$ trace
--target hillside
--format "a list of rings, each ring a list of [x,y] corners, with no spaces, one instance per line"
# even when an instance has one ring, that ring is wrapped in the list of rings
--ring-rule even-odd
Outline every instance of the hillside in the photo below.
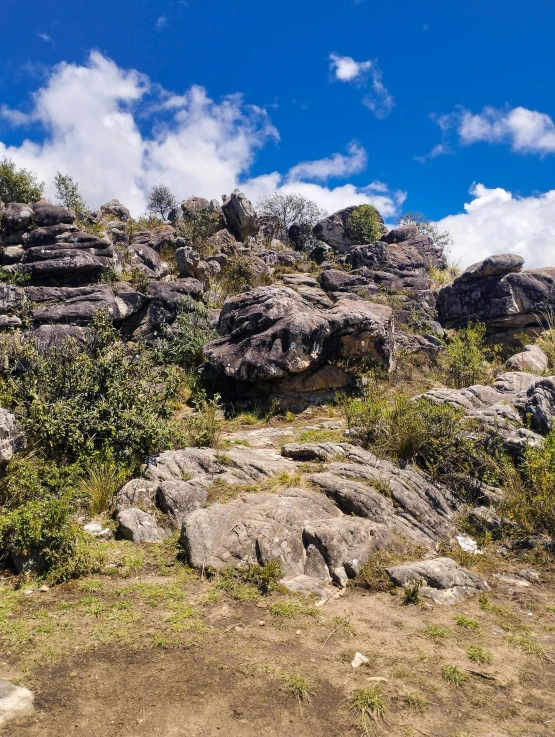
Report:
[[[75,196],[62,207],[43,200],[2,204],[0,310],[0,723],[8,735],[251,735],[366,734],[495,737],[552,734],[555,610],[554,548],[555,518],[555,267],[527,269],[516,254],[495,254],[461,272],[448,262],[448,236],[420,217],[388,228],[374,206],[353,206],[328,215],[299,195],[278,195],[255,206],[237,189],[220,203],[193,196],[179,205],[169,199],[138,220],[116,199],[91,212]]]

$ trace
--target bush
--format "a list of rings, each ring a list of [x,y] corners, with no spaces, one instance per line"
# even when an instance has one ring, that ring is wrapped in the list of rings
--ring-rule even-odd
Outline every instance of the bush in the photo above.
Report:
[[[191,415],[188,419],[188,423],[186,432],[187,444],[196,447],[217,447],[219,444],[224,425],[223,416],[220,406],[220,395],[216,394],[213,398],[208,398],[203,390],[201,390],[194,401],[196,413]]]
[[[440,232],[435,223],[422,215],[419,211],[406,213],[398,219],[398,224],[402,225],[410,223],[415,223],[417,227],[418,232],[431,238],[435,246],[446,253],[454,241],[448,231]]]
[[[376,242],[386,232],[378,212],[372,205],[365,204],[360,206],[352,212],[349,219],[348,226],[351,233],[351,237],[355,242],[363,244]]]
[[[203,348],[207,343],[218,337],[216,330],[210,325],[208,310],[202,303],[198,303],[191,299],[187,299],[179,306],[177,318],[171,327],[170,331],[166,330],[163,337],[158,343],[155,349],[156,358],[160,363],[177,365],[190,372],[197,368],[204,361]]]
[[[41,199],[44,195],[44,184],[37,181],[36,175],[25,169],[17,170],[14,162],[5,156],[0,162],[0,202],[8,203],[12,202],[27,203],[32,203]]]
[[[195,212],[188,212],[177,224],[176,229],[178,234],[186,239],[188,245],[194,249],[203,258],[211,254],[215,250],[207,244],[207,240],[218,231],[221,226],[221,215],[219,211],[211,208],[205,208]]]
[[[227,260],[227,262],[222,268],[215,281],[215,285],[214,289],[222,302],[229,297],[242,293],[256,287],[268,285],[272,283],[272,279],[265,271],[261,272],[257,267],[257,263],[246,255],[236,254]]]
[[[0,563],[5,565],[14,557],[19,557],[39,573],[46,573],[53,583],[97,570],[101,559],[91,546],[86,535],[72,517],[78,470],[76,465],[62,468],[59,464],[31,456],[26,458],[16,457],[10,461],[0,482]]]
[[[472,422],[465,417],[462,411],[445,404],[437,405],[426,399],[413,399],[404,395],[397,395],[390,401],[371,387],[365,396],[349,399],[344,402],[347,424],[353,438],[380,456],[389,458],[401,464],[409,462],[414,463],[428,473],[433,480],[445,480],[450,486],[461,490],[468,487],[468,477],[481,479],[492,473],[492,459],[486,454],[480,435],[473,435],[477,429]]]
[[[555,539],[555,428],[547,436],[542,447],[527,447],[516,469],[509,461],[505,466],[506,480],[505,484],[506,498],[501,506],[502,514],[527,534],[545,533]]]
[[[177,367],[161,367],[156,364],[152,352],[143,347],[130,346],[119,341],[117,332],[105,314],[99,313],[91,325],[91,335],[83,346],[73,339],[67,339],[60,345],[39,350],[32,339],[16,337],[2,344],[0,351],[0,404],[14,411],[31,443],[42,450],[47,457],[67,462],[79,459],[97,450],[111,448],[117,457],[140,460],[149,454],[170,446],[179,436],[171,421],[174,400],[184,376]]]
[[[468,323],[467,327],[456,332],[447,343],[439,358],[439,365],[442,378],[448,386],[456,388],[464,388],[481,382],[485,383],[490,379],[498,361],[499,351],[496,347],[490,347],[485,344],[486,329],[485,324],[479,323],[474,324]]]

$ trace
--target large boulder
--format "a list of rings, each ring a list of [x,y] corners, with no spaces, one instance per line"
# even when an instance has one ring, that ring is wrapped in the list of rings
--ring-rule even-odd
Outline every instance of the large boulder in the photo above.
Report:
[[[355,235],[349,226],[349,221],[352,214],[359,206],[355,205],[343,209],[326,217],[317,223],[313,229],[313,235],[318,241],[322,241],[340,253],[345,253],[354,245],[362,241],[356,239]],[[384,232],[386,231],[381,215],[377,213],[379,221],[383,227]]]
[[[221,311],[217,328],[222,337],[205,346],[205,354],[212,367],[220,374],[251,386],[261,382],[268,382],[276,386],[278,381],[290,381],[298,375],[304,376],[338,359],[365,356],[389,369],[393,364],[393,317],[389,307],[361,301],[340,300],[330,309],[319,309],[289,287],[262,287],[228,300]]]
[[[113,199],[108,202],[100,206],[100,210],[104,218],[109,219],[110,217],[114,217],[121,221],[126,222],[132,218],[130,212],[118,199]]]
[[[431,599],[437,604],[454,604],[472,595],[488,590],[488,585],[486,581],[473,572],[461,566],[453,560],[447,557],[440,557],[391,567],[386,571],[394,583],[405,588],[421,583],[420,594]]]
[[[251,203],[241,191],[236,188],[231,195],[222,197],[223,201],[222,209],[224,214],[228,230],[234,235],[237,240],[245,241],[248,236],[254,236],[258,231],[258,219],[255,210]]]
[[[510,371],[529,371],[533,373],[540,374],[547,370],[549,363],[548,357],[540,347],[534,344],[524,346],[522,351],[510,357],[506,362],[506,368]]]
[[[29,690],[6,680],[0,680],[0,729],[9,722],[20,717],[29,716],[34,713],[34,694]]]
[[[516,333],[536,330],[542,321],[542,315],[555,308],[555,267],[549,267],[520,271],[523,259],[512,254],[502,254],[487,259],[470,267],[450,285],[445,287],[439,292],[437,301],[438,317],[443,326],[462,327],[470,321],[485,322],[491,340],[506,340]]]

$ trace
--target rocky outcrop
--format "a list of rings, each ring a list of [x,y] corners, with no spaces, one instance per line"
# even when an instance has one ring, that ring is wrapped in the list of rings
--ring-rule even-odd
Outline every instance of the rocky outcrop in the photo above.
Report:
[[[470,267],[450,285],[443,288],[438,295],[437,306],[439,319],[443,326],[462,327],[470,321],[485,322],[491,340],[508,341],[514,333],[537,330],[542,321],[542,315],[555,307],[555,268],[551,267],[521,271],[523,260],[512,254],[502,254],[487,259]]]
[[[346,253],[352,246],[361,242],[357,240],[355,235],[349,226],[349,221],[353,212],[359,208],[355,205],[343,209],[319,221],[313,229],[313,235],[316,239],[325,243],[340,253]],[[385,226],[379,213],[376,214],[385,232]]]
[[[529,371],[536,374],[540,374],[548,370],[549,359],[542,349],[536,344],[524,346],[522,351],[510,357],[506,362],[506,368],[510,371]]]
[[[248,384],[252,387],[261,382],[269,382],[276,386],[276,382],[283,381],[326,366],[332,361],[342,358],[366,356],[390,369],[393,363],[393,320],[391,310],[386,306],[340,299],[331,309],[318,309],[289,287],[263,287],[227,300],[220,314],[217,329],[222,337],[205,346],[205,354],[212,367],[223,376]]]
[[[105,219],[109,219],[110,217],[114,217],[124,222],[130,221],[131,217],[130,211],[117,199],[112,199],[100,207],[100,211]]]
[[[387,569],[388,574],[394,583],[405,588],[420,582],[419,594],[431,599],[437,604],[454,604],[468,597],[489,589],[487,582],[476,574],[461,566],[452,559],[445,557],[441,557],[392,567]]]
[[[445,403],[460,409],[469,417],[475,420],[484,431],[494,438],[500,439],[511,453],[519,453],[528,445],[538,445],[542,443],[542,436],[549,432],[555,420],[555,377],[540,377],[524,372],[508,372],[499,376],[491,386],[477,385],[462,389],[432,389],[421,396],[435,403]]]
[[[240,241],[245,241],[248,236],[254,236],[258,231],[258,219],[255,211],[251,203],[241,191],[236,188],[231,195],[222,197],[223,201],[222,209],[225,217],[227,229],[231,232],[236,239]]]
[[[25,445],[25,438],[23,433],[13,414],[0,407],[0,465],[4,465],[10,461],[16,452],[24,449]]]
[[[202,259],[197,252],[188,247],[179,247],[175,253],[175,259],[180,277],[191,277],[196,279],[205,284],[219,272],[221,268],[217,260],[213,259],[207,261]]]

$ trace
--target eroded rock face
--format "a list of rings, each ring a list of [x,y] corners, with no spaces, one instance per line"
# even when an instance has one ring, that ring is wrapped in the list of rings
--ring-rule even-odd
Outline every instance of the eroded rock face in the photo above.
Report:
[[[506,368],[510,371],[529,371],[539,375],[548,369],[549,361],[548,357],[538,345],[533,344],[531,345],[526,345],[522,351],[510,357],[506,362]]]
[[[100,210],[103,216],[107,218],[114,216],[121,221],[126,222],[132,218],[130,212],[118,199],[112,199],[100,207]]]
[[[227,301],[221,311],[218,323],[218,331],[223,337],[205,346],[205,353],[211,365],[222,374],[238,381],[251,383],[289,380],[308,371],[313,371],[338,358],[364,355],[389,368],[393,360],[393,320],[391,310],[383,305],[340,300],[330,309],[319,309],[302,298],[300,294],[288,287],[262,287]]]
[[[229,196],[224,195],[222,209],[226,220],[227,228],[237,240],[244,241],[247,237],[256,235],[258,228],[258,221],[256,213],[251,203],[241,191],[236,188],[233,193]]]
[[[489,589],[487,582],[471,571],[462,567],[452,559],[445,557],[441,557],[392,567],[386,571],[394,583],[405,588],[418,582],[423,582],[419,593],[431,599],[438,604],[454,604],[472,595]]]
[[[555,307],[555,268],[549,267],[522,271],[522,258],[511,254],[493,256],[470,267],[450,285],[443,288],[438,295],[437,306],[440,323],[456,327],[463,327],[469,321],[480,321],[485,323],[492,340],[503,340],[520,331],[537,329],[543,313]]]
[[[421,396],[437,403],[445,403],[463,410],[466,415],[476,420],[483,430],[495,438],[499,438],[510,452],[518,454],[528,445],[537,446],[543,442],[542,436],[549,432],[555,420],[555,377],[539,377],[534,374],[514,371],[501,374],[491,386],[477,385],[462,389],[432,389]]]

